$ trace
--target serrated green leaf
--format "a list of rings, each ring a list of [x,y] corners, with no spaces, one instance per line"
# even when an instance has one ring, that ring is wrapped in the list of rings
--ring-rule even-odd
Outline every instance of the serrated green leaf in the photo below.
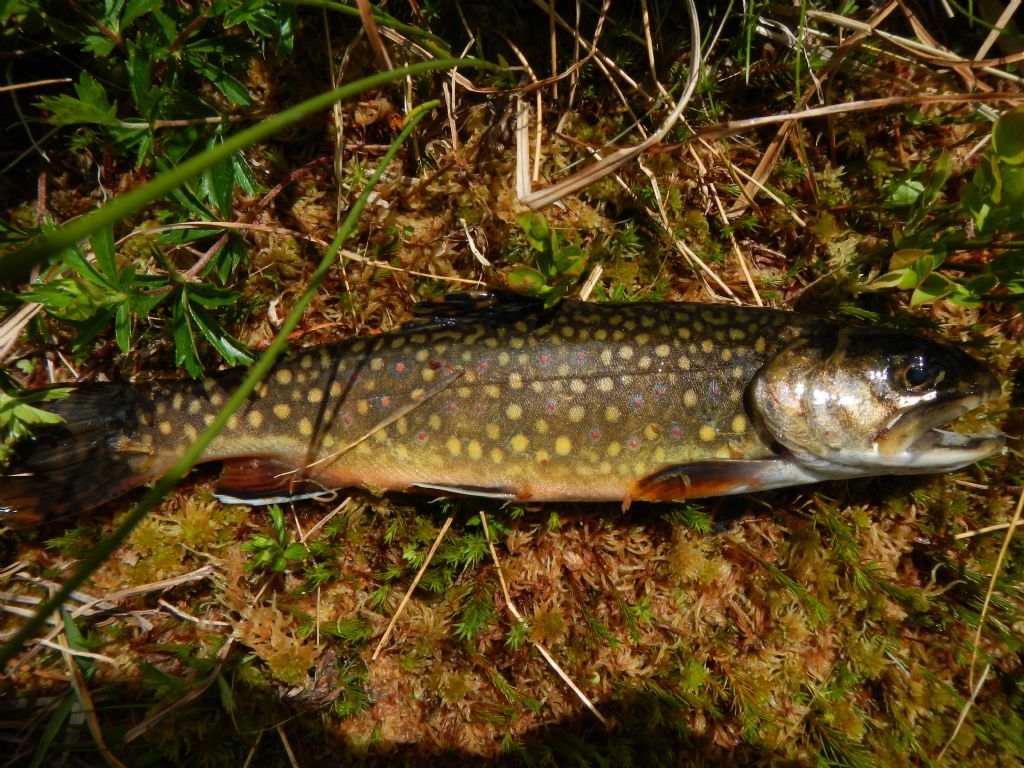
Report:
[[[76,98],[66,95],[41,97],[36,103],[41,110],[52,112],[47,121],[54,125],[96,124],[110,126],[118,125],[116,114],[116,104],[110,102],[105,91],[99,83],[87,73],[83,71],[80,75],[79,81],[75,86]]]

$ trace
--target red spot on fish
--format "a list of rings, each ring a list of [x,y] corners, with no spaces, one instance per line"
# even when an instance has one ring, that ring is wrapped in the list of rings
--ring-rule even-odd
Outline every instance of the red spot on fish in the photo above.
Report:
[[[654,388],[654,394],[656,398],[660,398],[664,396],[667,392],[667,387],[663,384],[656,384]]]
[[[486,412],[487,406],[483,404],[476,404],[474,407],[475,414],[480,415]]]
[[[553,399],[548,399],[546,402],[546,408],[548,412],[554,412],[557,408],[557,401]]]
[[[627,448],[634,451],[639,449],[640,441],[636,438],[630,438],[626,443]]]
[[[421,444],[425,444],[428,440],[428,434],[425,432],[418,432],[415,437],[417,443]]]
[[[391,399],[390,396],[384,395],[379,398],[380,407],[385,408],[389,407],[391,403]]]
[[[431,361],[428,365],[429,369],[432,370],[436,371],[437,370],[441,367],[441,363],[437,361]]]
[[[548,365],[551,361],[551,355],[548,353],[540,353],[537,357],[538,362],[542,365]]]
[[[576,361],[580,363],[585,362],[587,357],[587,353],[581,350],[576,353]]]
[[[405,373],[407,369],[406,365],[402,362],[396,363],[394,368],[395,372],[401,374]]]
[[[709,383],[707,391],[709,395],[713,398],[717,399],[721,395],[721,391],[719,386],[717,382],[713,381]]]
[[[634,409],[639,409],[643,407],[644,403],[644,398],[638,394],[634,394],[631,398],[631,404]]]
[[[354,373],[350,375],[349,380],[351,383],[355,383],[358,379],[359,378],[359,374],[358,373]]]
[[[481,371],[486,370],[489,366],[489,362],[486,360],[480,360],[477,367]]]
[[[350,426],[353,422],[353,418],[347,413],[342,415],[341,420],[344,426]]]
[[[594,428],[590,431],[589,436],[592,441],[596,442],[601,439],[601,433],[599,429]]]
[[[449,403],[446,407],[446,412],[450,414],[455,413],[457,409],[457,406],[453,403]]]
[[[670,428],[669,435],[674,439],[681,439],[683,436],[683,431],[681,427],[677,424],[673,424]]]

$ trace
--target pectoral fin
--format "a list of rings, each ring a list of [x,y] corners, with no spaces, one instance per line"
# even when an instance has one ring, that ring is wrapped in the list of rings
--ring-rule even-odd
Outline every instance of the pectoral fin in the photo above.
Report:
[[[822,479],[787,458],[781,457],[773,459],[753,460],[716,460],[669,466],[636,480],[630,493],[631,500],[654,501],[664,501],[738,494],[813,482]]]
[[[273,458],[254,458],[225,461],[214,495],[224,503],[256,506],[293,501],[330,495],[333,491],[299,474],[292,466]]]

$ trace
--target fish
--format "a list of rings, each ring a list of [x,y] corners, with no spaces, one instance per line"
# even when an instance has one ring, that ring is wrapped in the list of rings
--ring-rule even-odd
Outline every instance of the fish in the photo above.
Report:
[[[879,327],[856,325],[775,309],[687,303],[604,304],[565,300],[549,308],[535,300],[486,292],[450,295],[431,304],[428,314],[394,331],[291,351],[280,359],[201,456],[199,462],[223,462],[215,495],[224,502],[257,505],[326,495],[343,488],[474,496],[520,502],[654,502],[753,492],[836,479],[953,471],[1000,452],[1006,438],[998,432],[970,435],[938,428],[1000,397],[1000,382],[980,362],[948,343]],[[46,407],[62,419],[15,446],[15,457],[0,474],[0,521],[49,521],[101,505],[164,475],[216,416],[246,372],[231,368],[202,380],[82,383]]]

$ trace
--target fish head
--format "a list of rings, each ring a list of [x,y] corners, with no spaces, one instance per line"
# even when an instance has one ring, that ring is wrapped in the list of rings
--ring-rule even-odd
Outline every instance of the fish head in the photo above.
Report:
[[[971,356],[952,346],[914,335],[885,330],[820,323],[795,338],[764,364],[746,391],[748,407],[764,433],[789,452],[796,461],[824,478],[879,474],[908,474],[951,471],[987,457],[1001,450],[1006,437],[1000,434],[966,435],[937,428],[999,397],[1000,387],[996,377]]]

